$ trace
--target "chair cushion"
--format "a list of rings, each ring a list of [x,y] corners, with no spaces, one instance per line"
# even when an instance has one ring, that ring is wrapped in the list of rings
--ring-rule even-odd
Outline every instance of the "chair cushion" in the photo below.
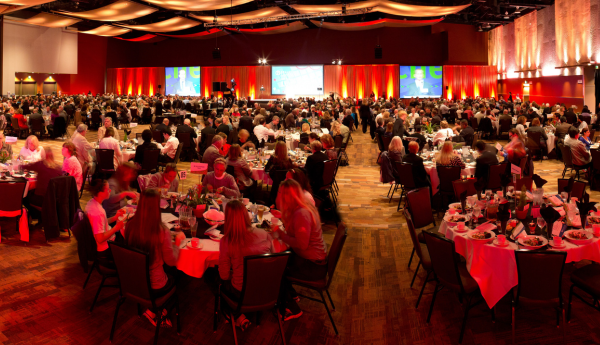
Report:
[[[417,236],[419,243],[423,243],[424,244],[426,243],[422,231],[420,231],[417,235]]]
[[[463,287],[466,293],[471,293],[478,290],[479,288],[478,284],[477,283],[470,274],[467,269],[465,263],[458,263],[458,268]]]
[[[421,251],[422,255],[420,259],[421,260],[421,264],[426,271],[430,271],[432,268],[430,256],[428,250],[426,246],[426,244],[421,244]]]
[[[571,277],[571,282],[585,291],[591,294],[596,298],[600,298],[600,265],[596,264],[589,264],[572,272]]]
[[[312,280],[304,280],[290,276],[289,275],[285,277],[293,284],[301,285],[302,286],[319,290],[325,289],[326,288],[326,284],[327,282],[325,277],[319,280],[314,281]]]

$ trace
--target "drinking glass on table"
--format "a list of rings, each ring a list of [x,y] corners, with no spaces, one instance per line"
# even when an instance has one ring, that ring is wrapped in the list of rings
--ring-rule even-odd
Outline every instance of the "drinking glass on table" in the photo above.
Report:
[[[568,193],[566,192],[561,192],[561,198],[563,199],[563,203],[566,203],[568,198]]]
[[[546,225],[546,221],[542,217],[538,217],[537,220],[537,224],[540,228],[543,232],[543,230]]]
[[[197,217],[193,216],[189,218],[190,228],[191,237],[193,238],[196,237],[197,233],[197,227],[196,218]]]
[[[529,222],[528,225],[530,231],[530,235],[535,235],[536,225],[536,224],[533,220]]]
[[[261,205],[258,206],[257,214],[259,223],[262,223],[264,213],[265,209],[265,206]]]
[[[470,219],[476,223],[478,222],[478,219],[481,214],[481,208],[478,206],[474,206],[473,209],[473,217]]]

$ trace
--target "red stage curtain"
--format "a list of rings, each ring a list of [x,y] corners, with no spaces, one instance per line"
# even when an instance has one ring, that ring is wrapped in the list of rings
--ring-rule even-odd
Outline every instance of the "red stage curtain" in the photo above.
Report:
[[[495,66],[443,66],[443,85],[447,87],[445,91],[444,97],[447,98],[463,99],[469,96],[474,97],[480,96],[485,98],[497,96],[497,72]]]
[[[106,90],[108,93],[125,94],[137,94],[154,95],[157,91],[158,84],[159,85],[165,86],[165,69],[162,67],[141,68],[107,68],[107,77]]]
[[[398,87],[399,83],[399,65],[344,65],[340,66],[330,65],[324,65],[324,80],[325,92],[335,92],[341,97],[355,97],[358,99],[369,96],[373,92],[378,97],[384,95],[398,97],[399,91]]]

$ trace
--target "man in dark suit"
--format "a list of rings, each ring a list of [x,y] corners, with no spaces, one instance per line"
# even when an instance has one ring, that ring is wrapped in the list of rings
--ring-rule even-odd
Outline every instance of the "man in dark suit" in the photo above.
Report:
[[[23,102],[21,106],[22,107],[23,115],[27,115],[31,113],[31,112],[29,108],[29,103],[27,97]]]
[[[230,130],[229,126],[223,123],[223,119],[222,118],[217,118],[214,122],[218,125],[217,126],[216,132],[218,133],[222,132],[228,135]]]
[[[254,126],[253,124],[253,120],[250,116],[246,115],[242,115],[239,121],[239,125],[238,127],[240,130],[243,129],[247,130],[249,133],[253,133]]]
[[[565,137],[568,133],[571,126],[572,125],[567,122],[567,118],[563,115],[560,119],[560,124],[556,126],[556,128],[555,135],[557,139],[564,139]]]
[[[476,164],[475,177],[480,181],[484,181],[486,186],[489,173],[489,166],[492,164],[497,164],[498,160],[496,155],[488,150],[485,142],[480,140],[476,144],[476,149],[479,155],[476,160]]]
[[[394,122],[394,123],[393,135],[395,136],[404,137],[406,129],[404,126],[404,121],[401,117]]]
[[[421,134],[421,127],[420,125],[416,125],[414,129],[415,129],[415,132],[414,133],[409,135],[409,137],[413,137],[417,138],[417,142],[419,146],[419,150],[422,149],[427,141],[427,140],[423,134]]]
[[[179,69],[178,74],[179,79],[174,86],[175,86],[175,94],[182,95],[195,95],[196,93],[192,80],[188,80],[187,78],[187,74],[185,69]]]
[[[166,134],[170,136],[172,135],[171,129],[169,127],[169,120],[166,118],[165,118],[162,123],[156,126],[154,130],[156,131],[160,131],[163,135]]]
[[[286,114],[291,112],[292,108],[292,106],[289,102],[285,102],[283,105],[283,109],[286,113]]]
[[[564,116],[569,124],[575,124],[577,121],[577,115],[574,113],[572,108],[568,108],[564,115]]]
[[[322,145],[320,141],[314,140],[310,145],[313,154],[308,157],[306,162],[305,169],[307,172],[307,176],[311,185],[313,192],[318,195],[319,191],[323,184],[324,162],[329,159],[326,153],[322,152]]]
[[[468,144],[466,145],[471,145],[473,140],[474,132],[473,128],[469,126],[468,121],[469,120],[463,119],[460,123],[460,132],[458,132],[458,128],[454,129],[455,136],[452,141],[455,142],[465,142]]]
[[[425,72],[421,69],[416,69],[414,73],[414,81],[406,86],[406,89],[402,90],[403,97],[406,96],[425,96],[434,95],[433,85],[425,81]]]
[[[190,119],[185,119],[183,124],[177,127],[176,134],[177,138],[179,133],[190,133],[190,138],[193,140],[197,138],[197,135],[195,131],[191,126],[191,122]]]
[[[164,101],[163,106],[163,107],[166,111],[170,111],[172,110],[172,106],[170,98],[168,98]]]
[[[431,187],[431,184],[429,176],[426,171],[423,164],[423,159],[416,154],[419,150],[419,146],[417,142],[411,141],[408,146],[408,153],[402,158],[402,162],[412,164],[413,179],[416,187],[418,188],[425,187]]]
[[[435,125],[440,126],[442,120],[437,111],[434,110],[433,116],[431,122],[432,126]]]
[[[159,98],[154,105],[155,109],[155,116],[162,116],[163,111],[163,107],[162,100],[163,99]]]
[[[208,136],[210,135],[214,135],[216,134],[216,130],[211,126],[209,121],[205,118],[204,123],[205,127],[201,130],[201,141],[198,146],[198,150],[200,154],[204,154],[205,151],[207,147],[211,145],[211,142],[208,142]]]

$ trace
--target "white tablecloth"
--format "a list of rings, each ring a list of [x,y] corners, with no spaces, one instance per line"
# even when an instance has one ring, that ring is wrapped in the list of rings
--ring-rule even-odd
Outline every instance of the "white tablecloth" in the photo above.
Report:
[[[432,188],[432,194],[435,195],[438,191],[438,187],[440,183],[439,177],[437,172],[436,165],[434,164],[429,164],[431,165],[424,164],[425,170],[426,170],[430,177]],[[475,166],[471,166],[467,165],[465,168],[461,170],[461,175],[474,175],[475,173]]]
[[[548,140],[547,141],[547,152],[550,153],[555,147],[556,136],[552,133],[547,133]]]
[[[456,251],[466,259],[467,268],[471,275],[477,282],[487,304],[491,308],[514,287],[518,284],[517,270],[514,250],[519,249],[517,244],[511,243],[506,247],[502,248],[494,245],[468,239],[466,233],[456,233],[449,227],[447,222],[442,221],[439,232],[455,242]],[[600,262],[600,243],[598,238],[594,238],[589,244],[578,246],[565,240],[567,256],[566,263],[584,260],[589,260]]]
[[[207,268],[212,267],[218,264],[219,254],[219,242],[208,239],[199,239],[202,244],[202,249],[190,249],[186,247],[180,250],[179,257],[177,264],[177,268],[190,276],[198,278],[202,277]],[[183,243],[188,243],[191,239],[187,238]]]
[[[129,160],[134,158],[135,156],[136,151],[134,150],[124,149],[126,150],[121,150],[122,155],[121,160],[122,163],[129,161]]]

